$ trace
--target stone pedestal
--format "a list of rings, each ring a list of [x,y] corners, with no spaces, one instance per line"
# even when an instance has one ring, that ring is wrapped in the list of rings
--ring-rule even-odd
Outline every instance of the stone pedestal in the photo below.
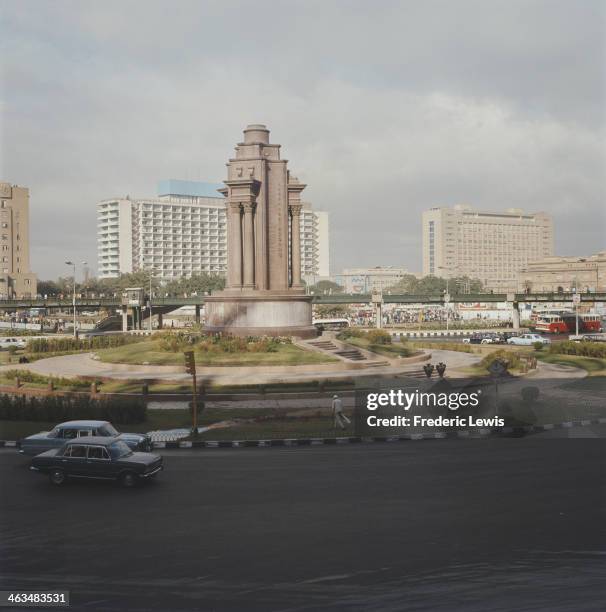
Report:
[[[237,295],[227,291],[205,298],[206,319],[205,330],[209,332],[218,332],[241,336],[294,336],[302,338],[311,338],[317,336],[317,330],[311,323],[312,316],[311,295],[282,294],[271,292],[243,292]]]

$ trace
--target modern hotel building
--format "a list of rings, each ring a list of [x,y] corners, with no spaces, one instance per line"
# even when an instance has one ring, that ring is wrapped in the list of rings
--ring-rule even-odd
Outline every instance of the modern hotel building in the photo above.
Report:
[[[553,255],[553,224],[550,216],[543,212],[525,213],[521,210],[510,208],[503,212],[488,212],[475,210],[469,206],[458,205],[451,208],[433,208],[424,212],[422,220],[423,260],[423,274],[445,277],[466,276],[482,281],[485,287],[496,292],[515,292],[518,284],[518,272],[530,263]]]
[[[114,198],[101,201],[97,205],[98,272],[99,278],[109,278],[141,270],[152,270],[156,278],[166,280],[203,273],[225,275],[227,263],[226,209],[224,197],[217,192],[224,185],[191,181],[167,180],[159,183],[158,196],[154,198]],[[328,213],[313,211],[307,203],[302,209],[301,230],[301,265],[303,278],[328,276]]]

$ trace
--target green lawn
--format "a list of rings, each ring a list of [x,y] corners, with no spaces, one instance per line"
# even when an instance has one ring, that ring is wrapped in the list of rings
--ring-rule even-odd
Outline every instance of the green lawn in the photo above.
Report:
[[[203,366],[216,366],[301,365],[325,363],[336,361],[333,357],[317,352],[308,351],[293,345],[283,344],[274,352],[241,352],[235,353],[211,352],[213,353],[195,351],[196,363]],[[183,352],[171,352],[161,349],[161,340],[151,340],[114,348],[98,350],[96,352],[99,356],[101,361],[113,363],[165,365],[184,365]]]
[[[405,343],[379,344],[372,344],[368,339],[359,337],[350,337],[345,340],[345,342],[354,346],[382,355],[393,358],[398,357],[407,357],[412,355],[415,351],[410,349]]]
[[[539,360],[548,363],[566,365],[584,369],[587,371],[589,376],[606,376],[606,358],[596,358],[573,355],[549,353],[540,351],[535,354]]]

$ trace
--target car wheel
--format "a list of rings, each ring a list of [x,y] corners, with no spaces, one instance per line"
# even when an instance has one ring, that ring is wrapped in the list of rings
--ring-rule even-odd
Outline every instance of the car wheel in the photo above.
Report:
[[[49,478],[52,484],[59,486],[63,484],[66,480],[66,476],[63,470],[59,469],[52,469],[49,474]]]
[[[137,477],[135,473],[130,471],[122,473],[120,480],[121,484],[126,488],[130,488],[134,487],[137,483]]]

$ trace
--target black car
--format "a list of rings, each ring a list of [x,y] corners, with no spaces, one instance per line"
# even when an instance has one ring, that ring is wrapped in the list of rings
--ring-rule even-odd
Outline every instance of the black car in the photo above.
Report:
[[[163,468],[163,460],[161,456],[146,452],[133,452],[124,441],[116,437],[87,437],[67,443],[62,448],[50,450],[33,457],[30,470],[48,474],[51,482],[56,485],[62,485],[69,477],[119,480],[125,487],[132,487],[140,481],[156,476]]]

